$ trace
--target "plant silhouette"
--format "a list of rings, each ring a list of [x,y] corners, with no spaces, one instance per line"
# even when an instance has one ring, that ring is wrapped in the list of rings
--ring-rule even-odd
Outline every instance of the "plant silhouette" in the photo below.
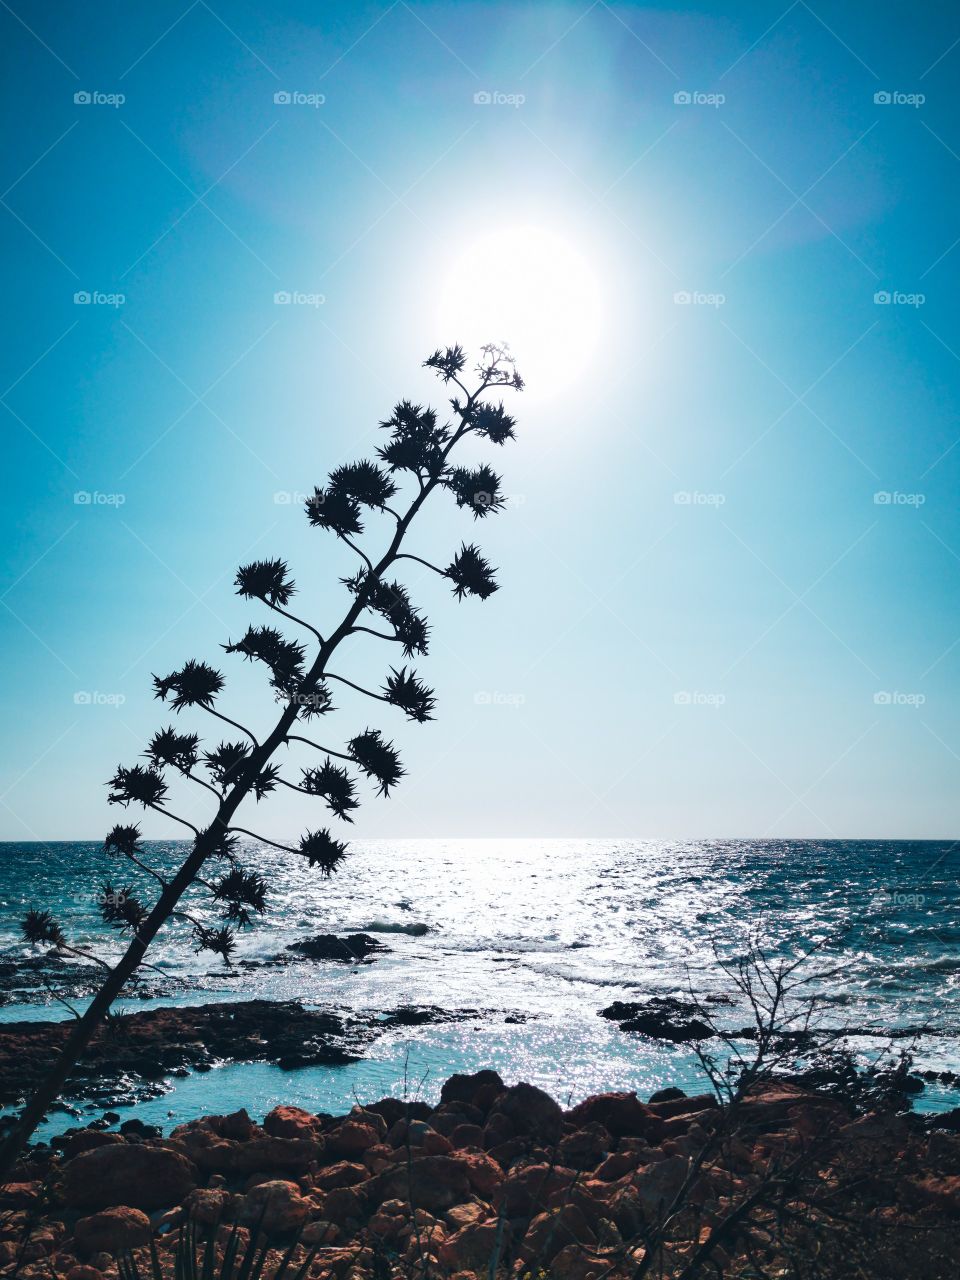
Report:
[[[351,823],[358,806],[357,781],[361,774],[386,797],[406,774],[397,752],[378,728],[367,728],[336,752],[295,731],[301,723],[321,720],[334,710],[331,682],[341,683],[401,711],[418,724],[434,718],[435,694],[408,664],[428,652],[429,626],[401,583],[386,576],[405,558],[427,566],[449,582],[458,601],[469,595],[484,601],[497,589],[493,569],[475,545],[463,543],[445,569],[401,549],[412,522],[435,489],[445,489],[478,520],[503,509],[500,477],[488,466],[452,466],[451,454],[468,435],[501,447],[515,436],[515,423],[502,404],[487,398],[500,389],[523,390],[523,381],[506,346],[483,346],[473,391],[461,380],[468,359],[460,345],[437,351],[423,363],[457,391],[450,401],[454,420],[442,424],[433,410],[403,400],[381,426],[388,434],[376,461],[364,460],[336,468],[305,503],[309,524],[333,533],[357,554],[362,566],[343,583],[352,599],[342,620],[326,634],[288,610],[297,590],[284,559],[255,561],[238,568],[236,592],[308,632],[308,642],[288,639],[275,627],[256,623],[240,639],[223,644],[225,652],[265,666],[281,712],[275,725],[263,739],[218,709],[225,682],[219,669],[195,659],[153,681],[155,696],[176,714],[196,708],[242,735],[202,750],[199,735],[167,727],[156,731],[145,752],[146,763],[118,767],[109,784],[108,803],[153,810],[192,830],[191,848],[175,875],[168,877],[147,865],[139,826],[118,824],[106,835],[105,851],[146,871],[159,888],[154,903],[142,902],[132,889],[105,884],[99,898],[103,922],[131,936],[126,950],[115,966],[106,965],[103,983],[0,1149],[0,1180],[8,1172],[127,981],[139,969],[157,932],[175,914],[191,922],[196,949],[214,952],[228,964],[236,945],[236,931],[267,910],[267,886],[259,874],[242,866],[240,835],[249,835],[304,859],[323,876],[337,871],[348,848],[327,825],[308,830],[292,848],[256,835],[234,822],[238,808],[251,794],[257,802],[282,786],[319,798],[337,821]],[[366,632],[400,647],[405,665],[391,665],[380,690],[366,689],[331,669],[331,660],[344,638]],[[202,829],[169,810],[167,777],[187,778],[213,794],[217,808]],[[32,908],[20,926],[27,941],[81,954],[49,911]],[[383,513],[396,522],[386,551],[375,562],[358,543],[367,510]],[[303,769],[298,782],[284,777],[273,756],[291,741],[315,747],[322,758],[316,766]],[[180,905],[185,893],[198,882],[208,890],[222,922],[214,927],[194,918]],[[393,505],[404,486],[412,492],[405,511]],[[217,873],[200,875],[212,863]]]

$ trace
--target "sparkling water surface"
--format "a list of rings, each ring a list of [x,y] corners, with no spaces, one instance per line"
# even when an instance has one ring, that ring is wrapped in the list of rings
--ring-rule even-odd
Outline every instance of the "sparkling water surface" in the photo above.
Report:
[[[862,1032],[852,1044],[866,1055],[883,1049],[891,1028],[929,1029],[915,1038],[917,1067],[960,1071],[960,894],[957,881],[959,847],[952,842],[828,841],[450,840],[356,842],[342,872],[327,880],[291,857],[249,842],[242,860],[263,874],[269,886],[268,914],[241,935],[236,960],[263,961],[283,953],[290,943],[319,932],[375,931],[390,950],[369,965],[299,962],[280,967],[223,967],[219,960],[194,954],[187,922],[172,921],[153,945],[143,991],[121,999],[122,1008],[254,998],[291,999],[344,1011],[387,1012],[402,1004],[482,1011],[481,1018],[388,1032],[359,1064],[285,1072],[264,1064],[236,1064],[178,1081],[164,1097],[137,1106],[135,1114],[166,1126],[192,1116],[244,1106],[259,1116],[280,1100],[333,1112],[393,1092],[434,1098],[449,1073],[493,1065],[507,1080],[530,1079],[566,1102],[610,1088],[704,1087],[695,1058],[688,1050],[628,1035],[597,1014],[613,1000],[665,995],[737,996],[717,959],[736,960],[753,937],[775,956],[818,944],[810,970],[837,970],[816,983],[826,1022]],[[17,920],[28,905],[53,909],[70,939],[107,957],[118,954],[118,938],[99,922],[95,896],[108,876],[115,886],[144,882],[92,843],[0,844],[0,946],[6,959],[29,954],[18,935]],[[51,996],[12,984],[0,1009],[0,1020],[70,1016]],[[168,842],[146,845],[148,859],[161,870],[175,865],[187,846]],[[931,1086],[915,1103],[922,1110],[958,1105],[956,1092]],[[727,1026],[742,1026],[751,1019],[737,1002],[716,1008]],[[190,911],[211,921],[216,917],[199,889]]]

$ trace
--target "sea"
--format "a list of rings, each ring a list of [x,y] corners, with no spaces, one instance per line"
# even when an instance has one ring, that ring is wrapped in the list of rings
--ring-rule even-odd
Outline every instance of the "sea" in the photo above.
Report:
[[[816,996],[819,1025],[852,1031],[848,1044],[864,1064],[909,1048],[917,1070],[960,1073],[960,842],[773,840],[457,839],[355,841],[341,871],[328,879],[291,856],[249,840],[240,851],[245,866],[260,871],[268,885],[267,912],[239,936],[234,966],[194,950],[189,922],[172,920],[155,940],[142,984],[119,1001],[121,1010],[257,998],[300,1001],[307,1006],[375,1016],[406,1006],[440,1008],[455,1016],[445,1022],[388,1029],[356,1063],[285,1071],[272,1064],[229,1064],[168,1082],[163,1095],[137,1103],[126,1113],[163,1126],[243,1107],[257,1117],[281,1101],[333,1114],[389,1094],[434,1100],[449,1074],[492,1066],[509,1082],[529,1080],[568,1105],[601,1090],[636,1089],[642,1098],[669,1085],[702,1092],[705,1076],[691,1049],[622,1030],[600,1013],[615,1000],[644,1002],[654,997],[708,998],[719,1022],[733,1029],[751,1022],[750,1010],[731,973],[757,948],[771,964],[802,957],[803,993]],[[149,881],[90,842],[0,844],[0,959],[4,974],[0,1021],[69,1018],[52,975],[49,991],[21,961],[34,954],[19,935],[18,921],[29,906],[52,910],[71,942],[108,960],[119,954],[120,937],[100,921],[97,900],[105,882],[149,890]],[[292,944],[317,933],[370,933],[388,948],[368,964],[309,961],[273,964]],[[960,1106],[954,1084],[932,1081],[913,1101],[920,1112]],[[176,866],[188,847],[178,841],[145,845],[145,859],[162,872]],[[92,964],[65,992],[73,1008],[82,1009],[96,975]],[[213,924],[217,916],[206,889],[194,889],[190,913]],[[48,1121],[51,1133],[64,1128],[62,1116]]]

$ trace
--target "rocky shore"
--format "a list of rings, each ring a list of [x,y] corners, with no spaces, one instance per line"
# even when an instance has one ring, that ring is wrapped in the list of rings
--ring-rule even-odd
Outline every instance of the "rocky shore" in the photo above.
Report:
[[[356,1015],[311,1009],[292,1001],[249,1000],[151,1009],[113,1016],[98,1031],[67,1087],[66,1098],[93,1100],[106,1107],[159,1095],[165,1091],[164,1079],[206,1070],[222,1062],[270,1062],[288,1070],[309,1066],[341,1064],[357,1060],[376,1038],[392,1028],[472,1020],[486,1015],[475,1009],[449,1011],[432,1006],[405,1006],[383,1013]],[[15,1022],[0,1025],[0,1105],[17,1106],[38,1085],[70,1030],[69,1021]]]
[[[508,1087],[494,1071],[447,1079],[437,1106],[389,1097],[336,1117],[279,1105],[257,1125],[245,1111],[195,1120],[162,1137],[132,1119],[118,1132],[79,1127],[28,1153],[0,1199],[0,1274],[48,1280],[106,1280],[197,1274],[204,1254],[215,1276],[226,1259],[244,1259],[267,1280],[285,1265],[290,1276],[391,1280],[414,1276],[482,1280],[494,1275],[556,1280],[622,1280],[643,1274],[668,1277],[870,1277],[874,1280],[937,1280],[955,1276],[960,1224],[960,1129],[956,1113],[926,1123],[911,1114],[859,1112],[854,1103],[777,1078],[759,1082],[730,1104],[669,1089],[643,1102],[633,1092],[596,1095],[567,1110],[539,1089],[524,1083]]]

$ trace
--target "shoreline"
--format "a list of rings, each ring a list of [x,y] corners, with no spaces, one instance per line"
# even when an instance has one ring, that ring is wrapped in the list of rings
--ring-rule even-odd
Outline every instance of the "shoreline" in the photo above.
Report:
[[[335,1117],[279,1104],[257,1125],[245,1111],[193,1120],[163,1138],[131,1119],[116,1133],[93,1127],[69,1129],[52,1144],[32,1148],[1,1195],[0,1273],[47,1280],[120,1280],[116,1257],[132,1250],[143,1276],[151,1274],[150,1241],[163,1277],[170,1276],[185,1223],[223,1252],[235,1231],[244,1243],[260,1232],[267,1280],[288,1248],[305,1275],[350,1280],[538,1275],[557,1280],[627,1280],[650,1252],[667,1275],[738,1275],[760,1251],[769,1264],[815,1250],[820,1276],[845,1276],[852,1256],[869,1263],[874,1280],[952,1277],[960,1218],[960,1112],[927,1121],[769,1076],[730,1101],[668,1088],[642,1101],[632,1092],[601,1093],[565,1110],[545,1092],[525,1083],[508,1086],[494,1070],[448,1078],[436,1105],[388,1096]],[[704,1271],[684,1272],[701,1255]]]

